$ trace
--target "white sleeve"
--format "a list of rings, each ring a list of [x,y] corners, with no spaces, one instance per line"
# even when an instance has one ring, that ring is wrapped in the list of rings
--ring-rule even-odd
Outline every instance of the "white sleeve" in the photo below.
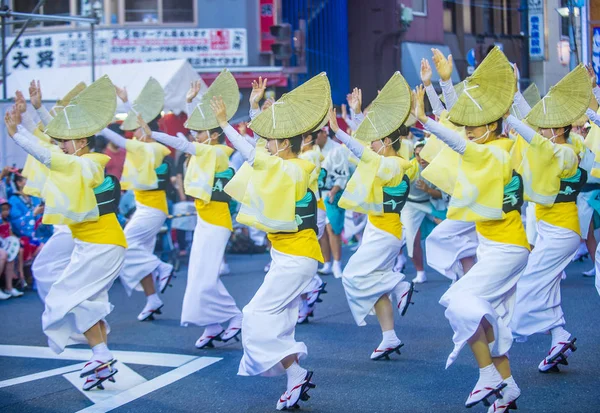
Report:
[[[600,115],[599,115],[591,109],[587,109],[586,114],[586,115],[589,119],[589,120],[595,124],[600,127]]]
[[[30,114],[27,111],[22,114],[21,119],[21,123],[29,132],[33,133],[37,127]]]
[[[240,135],[232,126],[228,124],[223,130],[230,142],[232,143],[236,150],[238,150],[245,160],[252,166],[254,161],[255,155],[255,148]]]
[[[446,82],[441,80],[439,84],[440,84],[445,101],[447,110],[450,111],[451,109],[457,101],[458,97],[455,90],[451,80]]]
[[[433,112],[436,116],[440,116],[445,109],[440,99],[433,86],[431,84],[425,88],[426,93],[430,103],[432,107]]]
[[[46,126],[51,122],[53,118],[46,108],[42,105],[39,109],[36,110],[44,126]]]
[[[17,133],[13,137],[15,143],[36,159],[50,169],[51,161],[51,151],[48,149],[42,146],[37,142],[37,138],[24,128],[23,126],[19,125],[17,128]]]
[[[194,145],[190,142],[187,139],[182,133],[178,133],[178,137],[174,137],[165,133],[154,131],[152,133],[152,138],[161,143],[171,147],[177,150],[187,153],[191,155],[196,155],[196,149]]]
[[[364,147],[353,138],[344,131],[340,129],[336,133],[336,137],[345,144],[356,157],[361,158],[364,151]]]
[[[528,115],[531,110],[531,108],[519,90],[515,93],[514,101],[514,105],[515,105],[517,110],[521,117],[522,118],[524,118]]]
[[[596,99],[596,100],[600,105],[600,87],[596,86],[593,89],[593,93]]]
[[[101,134],[108,140],[114,144],[122,148],[126,148],[127,139],[115,132],[108,128],[106,128],[102,130]]]
[[[511,128],[516,130],[518,134],[522,136],[526,141],[530,143],[533,138],[537,133],[531,128],[512,115],[507,117],[506,121]]]
[[[456,152],[462,155],[466,151],[467,142],[461,135],[454,131],[445,127],[439,123],[429,118],[424,124],[425,129],[426,129],[444,142],[452,149]]]

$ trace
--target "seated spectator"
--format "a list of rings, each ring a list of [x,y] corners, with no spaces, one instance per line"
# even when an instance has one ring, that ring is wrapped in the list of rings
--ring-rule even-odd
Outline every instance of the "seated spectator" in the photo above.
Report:
[[[11,210],[11,206],[6,199],[0,199],[0,207],[1,211],[0,218],[0,277],[4,276],[4,289],[0,291],[0,300],[4,300],[9,298],[23,296],[22,292],[13,287],[13,281],[18,278],[15,272],[15,266],[18,257],[20,268],[23,265],[19,239],[13,235],[9,218]],[[21,271],[20,280],[25,281]]]
[[[15,192],[10,196],[9,201],[11,209],[9,217],[14,234],[20,238],[23,250],[24,262],[28,263],[32,261],[52,234],[53,228],[41,223],[42,218],[44,211],[44,205],[39,198],[27,195],[22,192],[28,180],[19,173],[13,173],[13,180],[15,188]],[[20,277],[23,276],[22,268],[19,268]],[[26,282],[23,287],[27,286]]]

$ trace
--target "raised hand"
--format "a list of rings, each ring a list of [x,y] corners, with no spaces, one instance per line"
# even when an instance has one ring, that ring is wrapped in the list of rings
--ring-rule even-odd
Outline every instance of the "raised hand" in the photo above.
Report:
[[[201,89],[202,84],[200,80],[196,80],[198,81],[192,81],[190,85],[190,88],[186,94],[186,99],[187,103],[191,103],[196,96],[197,96]]]
[[[142,115],[138,113],[137,117],[137,121],[139,126],[142,130],[142,136],[145,137],[150,137],[152,134],[152,132],[148,125],[144,120],[142,117]]]
[[[30,99],[31,103],[36,110],[40,108],[41,107],[42,97],[40,82],[38,81],[32,80],[29,87],[29,91]]]
[[[433,73],[430,64],[428,60],[423,58],[421,61],[420,76],[423,83],[425,87],[427,87],[431,85],[431,81]]]
[[[432,48],[433,56],[433,60],[437,71],[442,81],[450,81],[453,69],[453,58],[450,54],[447,59],[442,52],[438,49]]]
[[[5,122],[6,128],[8,133],[11,138],[15,135],[17,131],[17,126],[21,123],[20,114],[17,108],[13,106],[6,111],[5,118]]]
[[[342,104],[341,107],[341,115],[343,119],[347,119],[347,108],[346,104]]]
[[[412,106],[412,113],[421,123],[425,124],[428,119],[425,113],[424,106],[424,100],[425,90],[423,86],[419,84],[413,93]]]
[[[329,110],[328,115],[329,125],[331,130],[335,133],[340,129],[337,120],[337,116],[336,111],[332,106]]]
[[[128,101],[128,95],[127,91],[125,87],[121,88],[115,85],[115,88],[117,96],[125,103]]]
[[[226,106],[223,101],[222,97],[214,96],[211,101],[211,108],[220,126],[222,127],[226,126],[227,122]]]
[[[275,101],[273,99],[269,98],[263,104],[261,108],[261,111],[265,111],[271,107]]]
[[[267,85],[267,77],[263,80],[260,76],[257,82],[255,79],[252,83],[252,91],[249,99],[252,109],[259,109],[259,103],[264,96]]]
[[[349,98],[348,103],[350,107],[354,112],[356,114],[357,114],[361,113],[362,101],[362,93],[361,89],[357,88],[354,88],[352,93]]]
[[[26,101],[22,92],[17,90],[15,94],[15,105],[20,113],[22,113],[26,112],[27,108],[27,106]]]
[[[592,64],[588,64],[586,67],[592,83],[592,87],[596,87],[597,85],[597,77],[596,73],[593,68]]]

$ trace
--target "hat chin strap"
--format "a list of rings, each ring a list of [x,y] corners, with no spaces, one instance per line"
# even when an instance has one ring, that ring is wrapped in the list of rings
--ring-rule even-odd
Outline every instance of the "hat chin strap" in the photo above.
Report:
[[[385,149],[386,146],[383,139],[378,140],[381,142],[382,146],[378,149],[376,153],[379,155],[383,149]],[[390,146],[394,147],[393,146],[393,144],[400,140],[400,137],[393,141]]]
[[[553,143],[555,143],[557,137],[564,136],[565,132],[563,130],[563,133],[556,135],[558,134],[555,134],[554,128],[551,128],[552,136],[549,140]]]
[[[290,146],[280,149],[278,145],[278,140],[275,140],[276,148],[276,153],[272,156],[279,156],[279,152],[280,153],[286,150]]]
[[[76,149],[75,144],[75,140],[70,140],[71,144],[72,144],[73,150],[74,151],[73,156],[77,156],[78,153],[88,145],[82,147],[78,149]]]
[[[491,131],[490,132],[489,127],[490,126],[486,125],[486,131],[481,137],[473,139],[472,142],[477,143],[481,141],[486,139],[489,135]]]

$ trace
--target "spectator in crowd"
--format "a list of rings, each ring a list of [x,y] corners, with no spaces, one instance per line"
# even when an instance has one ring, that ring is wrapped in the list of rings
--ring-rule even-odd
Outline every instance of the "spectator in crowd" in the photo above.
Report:
[[[3,197],[0,201],[0,208],[1,212],[0,217],[0,277],[4,276],[4,289],[0,291],[0,300],[5,300],[12,297],[19,297],[23,295],[22,292],[13,287],[14,280],[18,278],[15,272],[15,265],[17,262],[17,257],[21,270],[23,265],[22,256],[19,239],[14,236],[11,226],[10,220],[11,206],[9,202]],[[22,269],[19,278],[24,281]]]

